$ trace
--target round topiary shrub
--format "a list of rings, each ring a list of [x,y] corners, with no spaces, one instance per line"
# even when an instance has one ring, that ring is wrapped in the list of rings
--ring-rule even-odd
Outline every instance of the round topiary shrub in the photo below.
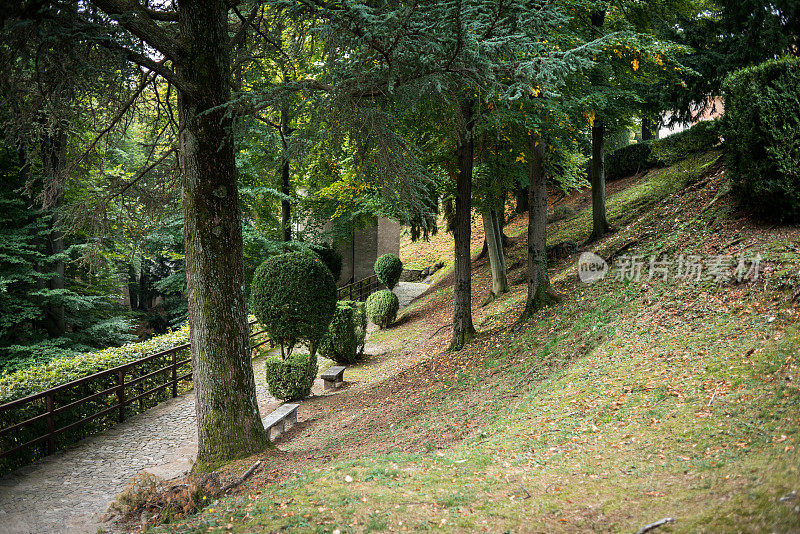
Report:
[[[374,293],[369,296],[366,301],[366,312],[369,319],[375,324],[381,328],[386,328],[395,320],[399,307],[399,299],[391,290],[382,290]]]
[[[300,354],[296,353],[284,358],[277,354],[270,357],[265,361],[265,368],[268,389],[271,395],[279,400],[290,401],[303,399],[309,395],[318,370],[317,358],[307,354]]]
[[[318,255],[321,260],[330,270],[333,276],[334,280],[338,280],[341,274],[343,257],[340,252],[327,243],[321,244],[313,244],[308,247]]]
[[[355,363],[363,352],[366,334],[367,321],[364,303],[352,301],[339,301],[332,321],[326,334],[321,340],[319,350],[322,355],[340,364],[345,365]]]
[[[381,256],[377,259],[374,265],[374,270],[377,276],[378,280],[388,288],[393,289],[398,282],[402,273],[403,267],[402,261],[396,255],[389,253]]]
[[[307,253],[295,252],[271,257],[259,266],[253,278],[251,297],[254,315],[267,332],[271,340],[290,350],[296,343],[303,341],[309,343],[313,355],[319,341],[326,332],[333,317],[336,306],[337,294],[336,284],[330,271],[316,256]]]
[[[725,112],[723,119],[723,135],[725,139],[726,169],[734,193],[740,203],[766,218],[782,221],[800,221],[800,57],[783,57],[737,71],[729,76],[724,84]]]

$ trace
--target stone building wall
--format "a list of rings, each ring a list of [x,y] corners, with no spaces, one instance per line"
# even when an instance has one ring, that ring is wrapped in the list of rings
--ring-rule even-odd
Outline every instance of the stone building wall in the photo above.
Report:
[[[339,248],[343,258],[342,267],[342,273],[338,282],[340,286],[353,280],[357,281],[370,276],[374,274],[373,266],[379,256],[388,253],[399,254],[400,233],[401,227],[399,223],[391,219],[379,218],[374,226],[356,230],[353,239],[349,242],[342,244]]]

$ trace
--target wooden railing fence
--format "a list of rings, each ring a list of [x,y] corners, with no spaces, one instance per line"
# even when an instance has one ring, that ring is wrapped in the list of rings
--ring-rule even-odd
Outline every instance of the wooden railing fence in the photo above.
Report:
[[[142,358],[0,405],[0,472],[24,464],[62,448],[88,435],[124,421],[128,416],[145,411],[170,397],[176,397],[181,389],[188,389],[188,383],[182,388],[182,383],[191,381],[191,359],[189,355],[190,344],[186,343],[148,355]],[[266,332],[260,330],[250,334],[251,339]],[[269,340],[264,339],[252,346],[256,348]],[[256,323],[250,322],[251,330]]]
[[[381,285],[376,276],[373,275],[356,282],[338,288],[338,300],[343,300],[364,301],[371,294],[381,288]]]
[[[192,374],[189,353],[190,344],[186,343],[144,357],[4,404],[0,406],[0,474],[63,448],[90,434],[100,431],[122,422],[131,415],[145,411],[171,397],[176,397],[182,389],[188,389]],[[344,286],[337,290],[338,299],[362,301],[381,287],[375,275]],[[261,330],[250,334],[251,339],[266,332]],[[264,339],[252,346],[256,348],[270,340]]]

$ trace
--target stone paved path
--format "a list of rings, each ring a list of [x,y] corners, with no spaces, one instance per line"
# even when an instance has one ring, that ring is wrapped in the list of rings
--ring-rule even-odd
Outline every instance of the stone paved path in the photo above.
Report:
[[[195,418],[194,396],[191,392],[165,402],[144,413],[134,416],[107,431],[83,440],[74,446],[16,471],[0,480],[0,533],[94,533],[101,527],[108,530],[109,526],[101,522],[101,517],[113,499],[136,474],[147,471],[166,479],[179,476],[187,472],[196,453],[197,437]],[[263,359],[254,361],[258,402],[262,416],[274,410],[280,403],[269,395],[264,382]],[[427,284],[402,282],[394,289],[403,308],[427,288]],[[323,389],[319,383],[314,389]]]
[[[393,291],[398,297],[400,308],[401,309],[409,305],[413,299],[414,299],[430,287],[429,285],[421,282],[399,282]]]

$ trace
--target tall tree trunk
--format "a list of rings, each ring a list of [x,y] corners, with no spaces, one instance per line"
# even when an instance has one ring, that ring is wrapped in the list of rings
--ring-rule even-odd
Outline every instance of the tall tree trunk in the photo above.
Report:
[[[290,133],[288,109],[281,109],[281,133],[283,154],[282,158],[281,173],[281,192],[284,196],[281,201],[281,222],[283,231],[282,233],[283,241],[287,242],[291,240],[291,204],[287,197],[291,194],[290,183],[290,163],[287,156],[288,144],[286,138]]]
[[[129,304],[132,311],[138,309],[139,297],[139,289],[137,273],[132,262],[128,264],[128,286]]]
[[[66,159],[66,133],[61,129],[56,127],[54,132],[46,134],[43,144],[43,151],[42,155],[44,180],[42,196],[43,208],[49,212],[47,240],[45,248],[48,258],[55,257],[54,261],[50,261],[47,269],[49,276],[46,283],[47,289],[58,291],[65,289],[65,263],[62,255],[64,251],[64,234],[61,227],[60,212],[63,197]],[[49,303],[45,309],[45,316],[44,325],[49,337],[54,338],[63,336],[66,331],[65,310],[63,304]]]
[[[529,187],[523,187],[521,184],[517,183],[515,191],[516,205],[516,213],[519,214],[529,211]]]
[[[589,239],[590,242],[600,238],[610,230],[610,225],[607,220],[606,209],[605,177],[603,140],[604,136],[604,128],[603,121],[597,118],[592,128],[592,153],[590,171],[592,202],[593,226],[592,233]]]
[[[471,99],[461,103],[461,115],[464,124],[459,133],[457,152],[458,168],[454,223],[455,258],[454,275],[454,313],[453,336],[450,347],[451,350],[460,350],[474,337],[475,333],[471,312],[471,261],[470,254],[471,232],[471,197],[474,144],[474,103]]]
[[[643,141],[647,141],[654,138],[654,133],[653,122],[649,115],[645,114],[642,117],[641,137]]]
[[[501,295],[509,290],[507,279],[506,267],[502,242],[502,237],[497,212],[493,210],[483,214],[484,231],[488,252],[492,277],[492,288],[490,294],[481,304],[486,305]]]
[[[492,211],[492,215],[494,222],[494,228],[497,241],[499,245],[499,259],[504,278],[507,271],[506,266],[506,261],[504,249],[507,245],[507,241],[511,240],[503,232],[504,223],[501,219],[505,218],[499,215],[497,211]],[[504,284],[507,286],[507,279]],[[506,286],[506,292],[508,289]]]
[[[256,399],[244,293],[243,247],[231,118],[222,106],[230,100],[227,7],[225,0],[181,0],[179,12],[180,37],[187,53],[175,64],[179,74],[193,88],[179,94],[180,141],[185,245],[193,381],[195,390],[198,431],[198,461],[194,468],[201,470],[212,468],[216,463],[255,453],[267,447],[269,442],[260,419]]]
[[[592,132],[592,149],[590,169],[590,175],[592,198],[593,228],[588,241],[590,242],[600,238],[610,230],[610,226],[607,220],[606,207],[604,153],[604,125],[602,117],[598,116],[593,123]],[[596,37],[601,37],[606,13],[605,8],[591,13],[591,23]],[[601,85],[605,83],[602,72],[596,69],[591,76],[593,85]]]
[[[536,311],[559,300],[558,296],[552,289],[547,268],[546,239],[547,217],[547,198],[546,177],[544,169],[544,143],[537,135],[529,135],[529,151],[531,155],[529,163],[529,201],[530,205],[528,229],[528,258],[526,307],[519,321],[528,321]]]

